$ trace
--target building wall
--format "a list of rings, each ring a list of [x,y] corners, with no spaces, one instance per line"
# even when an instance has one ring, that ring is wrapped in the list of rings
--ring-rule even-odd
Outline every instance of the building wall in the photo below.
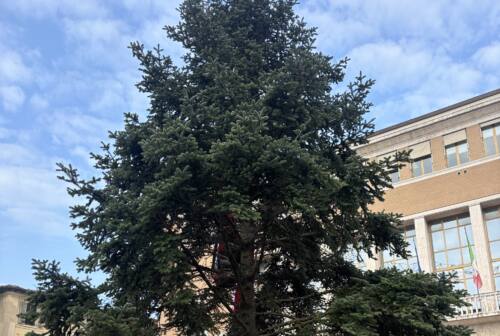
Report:
[[[474,161],[443,173],[432,173],[427,176],[422,176],[412,183],[396,185],[394,189],[387,191],[384,202],[378,202],[371,208],[376,211],[386,210],[385,211],[400,213],[406,216],[415,214],[460,203],[493,195],[500,194],[500,157],[496,156],[483,163]]]
[[[23,336],[30,331],[34,331],[38,333],[44,332],[44,329],[37,327],[24,325],[18,323],[18,315],[20,311],[22,302],[26,300],[27,296],[25,294],[14,292],[5,292],[0,295],[0,336]]]
[[[500,335],[500,321],[496,321],[498,322],[492,322],[481,324],[475,325],[471,325],[471,326],[477,336],[496,336]]]
[[[483,286],[480,291],[481,295],[489,295],[500,289],[495,287],[488,235],[484,221],[484,209],[500,206],[500,153],[486,157],[482,135],[482,128],[489,123],[500,123],[500,90],[484,98],[474,99],[464,104],[458,104],[453,108],[447,108],[438,113],[431,113],[428,117],[405,123],[375,134],[368,144],[357,149],[359,153],[369,159],[373,159],[395,151],[407,150],[412,146],[425,142],[429,142],[432,161],[432,172],[421,176],[413,177],[411,165],[407,164],[399,170],[399,181],[395,182],[392,189],[387,189],[384,201],[373,204],[372,210],[398,213],[403,215],[403,226],[414,226],[416,247],[422,269],[427,272],[436,272],[430,223],[451,215],[464,214],[469,216],[474,243],[474,249],[480,274],[483,279]],[[478,336],[500,335],[500,307],[494,312],[489,312],[487,316],[463,316],[451,323],[470,325]],[[469,162],[452,167],[448,167],[445,149],[444,137],[450,133],[465,131],[469,157]],[[384,262],[382,253],[378,253],[375,261],[366,262],[370,270],[382,267]]]

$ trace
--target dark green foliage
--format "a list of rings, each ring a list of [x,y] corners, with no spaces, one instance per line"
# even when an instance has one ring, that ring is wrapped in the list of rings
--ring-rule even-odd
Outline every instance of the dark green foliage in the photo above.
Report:
[[[399,272],[393,268],[374,272],[367,272],[362,280],[355,282],[338,292],[338,297],[329,308],[326,315],[332,331],[339,331],[342,335],[363,336],[388,336],[392,335],[419,336],[463,336],[470,335],[470,329],[463,327],[452,327],[443,325],[445,317],[454,315],[453,306],[462,306],[462,298],[465,293],[464,291],[453,291],[451,276],[442,274],[438,275],[407,272]]]
[[[53,262],[33,260],[33,267],[35,278],[38,283],[38,287],[36,291],[30,295],[30,303],[38,308],[38,311],[32,311],[29,317],[33,319],[39,319],[41,323],[49,330],[53,336],[80,335],[82,330],[86,312],[97,308],[99,303],[97,291],[91,286],[88,280],[81,281],[72,277],[65,273],[61,273],[58,263]]]
[[[349,287],[352,277],[364,278],[343,256],[351,249],[367,251],[386,249],[405,257],[405,244],[395,226],[400,222],[397,215],[369,211],[370,204],[383,198],[384,189],[390,185],[386,169],[405,159],[403,154],[396,161],[370,162],[357,155],[354,148],[365,143],[374,126],[364,118],[370,107],[366,99],[373,82],[360,75],[344,92],[335,93],[344,76],[346,60],[334,61],[313,48],[315,33],[294,12],[295,0],[185,0],[180,8],[181,21],[176,27],[167,27],[168,36],[186,48],[184,67],[176,67],[160,48],[147,52],[139,42],[131,45],[132,53],[139,61],[143,77],[137,88],[150,96],[151,103],[147,120],[140,120],[136,114],[126,114],[124,130],[110,133],[112,144],[103,145],[103,153],[93,155],[101,179],[82,180],[73,167],[60,165],[64,180],[70,183],[69,193],[87,201],[70,209],[80,242],[91,254],[78,264],[83,271],[100,270],[108,275],[104,288],[118,307],[130,303],[145,316],[153,318],[163,314],[167,317],[166,328],[175,328],[183,335],[200,335],[225,328],[228,335],[316,335],[332,323],[321,317],[324,312],[336,309],[338,291]],[[228,272],[234,283],[231,288],[220,286],[214,279],[217,275],[209,264],[215,244],[224,244],[229,266]],[[232,298],[235,288],[241,292],[241,304],[233,311]]]
[[[48,331],[48,335],[55,336],[112,336],[157,335],[157,330],[149,318],[141,319],[142,314],[129,304],[118,306],[102,303],[99,297],[100,290],[92,287],[88,279],[80,280],[61,272],[58,263],[53,262],[33,260],[33,267],[38,286],[37,290],[30,294],[29,303],[37,308],[25,316],[40,322]],[[31,336],[37,336],[33,332]],[[146,324],[141,323],[146,320]]]

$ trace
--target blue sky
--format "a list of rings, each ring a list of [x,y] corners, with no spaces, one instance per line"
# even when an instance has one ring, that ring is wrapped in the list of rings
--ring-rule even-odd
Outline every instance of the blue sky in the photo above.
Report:
[[[182,51],[178,45],[166,40],[162,26],[176,22],[178,0],[124,0],[120,1],[88,0],[17,0],[0,2],[0,282],[34,287],[30,266],[31,257],[60,260],[65,271],[74,272],[73,259],[85,255],[69,228],[68,207],[73,201],[65,194],[65,185],[56,179],[55,162],[70,162],[79,167],[83,175],[89,176],[94,172],[87,153],[97,150],[100,140],[106,140],[107,130],[121,129],[123,112],[133,111],[144,117],[149,102],[133,87],[140,75],[127,47],[130,41],[139,40],[149,47],[159,44],[178,61]],[[469,1],[341,0],[303,0],[297,9],[310,25],[318,27],[317,48],[337,59],[347,56],[351,58],[348,73],[349,78],[361,71],[378,82],[369,98],[375,105],[371,113],[380,128],[500,87],[500,2],[496,0]]]

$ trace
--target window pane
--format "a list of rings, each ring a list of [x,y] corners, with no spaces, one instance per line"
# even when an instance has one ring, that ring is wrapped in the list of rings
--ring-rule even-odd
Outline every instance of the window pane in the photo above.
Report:
[[[496,135],[496,140],[497,146],[500,150],[500,125],[497,125],[495,129]]]
[[[384,250],[383,253],[383,258],[384,262],[388,262],[392,260],[393,258],[390,254],[389,250]]]
[[[457,279],[458,280],[454,280],[459,282],[456,282],[453,286],[455,290],[461,290],[465,289],[464,283],[461,281]]]
[[[418,160],[413,162],[412,163],[412,168],[413,176],[416,177],[421,175],[422,174],[421,169],[421,165],[420,167],[421,162]]]
[[[408,262],[411,270],[415,271],[413,272],[417,272],[419,271],[418,262],[416,258],[417,257],[412,258],[408,259]]]
[[[448,266],[450,267],[462,265],[461,254],[460,250],[458,249],[454,250],[449,250],[448,253]]]
[[[410,245],[408,245],[407,249],[410,253],[413,257],[414,256],[417,254],[415,253],[416,249],[415,243],[413,239],[413,238],[409,239],[406,239],[406,242]]]
[[[468,247],[464,247],[466,248],[462,248],[463,263],[465,264],[469,264],[471,263],[469,250]]]
[[[441,223],[438,223],[431,225],[431,231],[437,231],[441,229],[442,229],[442,227]]]
[[[477,290],[475,285],[472,279],[467,279],[466,282],[466,288],[470,295],[471,294],[476,294]]]
[[[497,219],[492,219],[487,221],[488,232],[489,240],[491,241],[500,239],[500,218],[495,218]]]
[[[496,208],[498,209],[491,209],[487,210],[484,212],[484,216],[486,220],[495,219],[495,218],[500,217],[500,209]]]
[[[390,178],[393,184],[394,183],[399,182],[400,178],[399,177],[399,171],[395,170],[397,171],[390,172],[389,175],[390,173]]]
[[[434,251],[441,251],[445,249],[443,234],[443,232],[442,231],[432,232],[432,239],[433,247]]]
[[[462,246],[467,246],[467,239],[472,246],[474,243],[474,238],[472,233],[472,229],[471,225],[469,225],[465,227],[461,227],[459,233],[461,238],[461,242]]]
[[[493,135],[493,128],[483,129],[483,138],[485,149],[486,155],[496,154],[494,153],[496,152],[495,147]]]
[[[500,258],[500,241],[494,241],[496,242],[491,242],[490,245],[491,253],[491,257],[494,259]]]
[[[467,143],[463,143],[458,146],[459,153],[460,163],[465,163],[469,161],[468,154],[468,148]]]
[[[435,253],[434,257],[435,261],[435,266],[437,269],[441,269],[446,268],[446,259],[445,252],[438,252],[440,253]]]
[[[398,270],[402,271],[408,268],[408,266],[406,260],[399,260],[395,265]]]
[[[458,224],[461,225],[466,225],[471,223],[470,221],[470,217],[466,216],[464,217],[460,217],[458,220]]]
[[[446,154],[448,165],[448,167],[452,167],[457,165],[456,154],[456,150],[455,146],[451,146],[446,148]]]
[[[423,160],[424,174],[432,172],[432,161],[430,156]]]
[[[457,229],[450,229],[445,231],[446,246],[449,250],[451,248],[455,248],[460,247],[460,243]]]
[[[483,129],[483,139],[484,139],[488,138],[493,137],[493,127],[491,127]]]
[[[454,219],[450,219],[452,220],[447,220],[443,222],[444,229],[446,229],[455,228],[457,225],[457,221]]]
[[[500,276],[496,276],[495,279],[496,290],[499,291],[500,289]]]
[[[495,274],[499,274],[500,276],[500,261],[495,261],[497,262],[493,262],[493,271]],[[500,291],[500,288],[499,289]]]

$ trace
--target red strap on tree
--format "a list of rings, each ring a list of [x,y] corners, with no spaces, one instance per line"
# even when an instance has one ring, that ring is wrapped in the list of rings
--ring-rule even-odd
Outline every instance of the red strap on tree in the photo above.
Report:
[[[241,295],[240,291],[239,286],[235,289],[234,300],[234,309],[233,307],[234,312],[238,312],[241,300]]]

